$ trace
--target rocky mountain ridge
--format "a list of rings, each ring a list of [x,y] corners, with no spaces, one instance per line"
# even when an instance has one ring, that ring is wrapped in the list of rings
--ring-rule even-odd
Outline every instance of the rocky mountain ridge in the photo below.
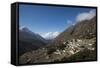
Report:
[[[19,55],[21,55],[25,53],[30,51],[35,50],[44,46],[49,42],[43,38],[38,34],[35,33],[31,31],[27,28],[26,27],[20,30],[19,31]]]
[[[20,56],[19,61],[20,64],[41,63],[59,62],[64,62],[77,61],[92,60],[96,60],[96,44],[97,46],[96,39],[96,17],[93,18],[93,19],[80,22],[75,25],[70,27],[63,32],[57,37],[56,37],[54,41],[46,46],[41,48],[37,50],[35,50],[25,53],[24,54]]]

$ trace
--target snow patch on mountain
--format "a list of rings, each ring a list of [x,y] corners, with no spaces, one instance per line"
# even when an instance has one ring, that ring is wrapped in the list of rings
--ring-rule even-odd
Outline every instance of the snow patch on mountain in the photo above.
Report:
[[[61,33],[59,32],[55,31],[57,32],[48,32],[40,35],[44,38],[47,39],[53,39],[59,35]]]

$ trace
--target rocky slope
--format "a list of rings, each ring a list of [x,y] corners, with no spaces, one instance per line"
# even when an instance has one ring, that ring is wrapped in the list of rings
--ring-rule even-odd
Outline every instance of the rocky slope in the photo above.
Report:
[[[30,51],[35,50],[44,46],[47,44],[47,41],[39,35],[35,33],[34,33],[27,28],[25,26],[23,29],[19,30],[19,55],[21,55],[25,53],[25,52],[29,52]]]
[[[93,19],[80,22],[79,22],[75,25],[70,27],[63,32],[57,37],[55,39],[52,43],[48,44],[48,46],[43,47],[37,50],[35,50],[25,53],[24,54],[20,56],[19,61],[20,64],[36,63],[43,63],[58,62],[64,62],[77,61],[92,60],[96,60],[96,44],[97,46],[96,41],[96,18],[94,17]]]
[[[65,39],[65,41],[70,39],[77,38],[75,39],[80,38],[80,39],[83,38],[88,38],[86,39],[91,38],[96,36],[96,17],[94,17],[94,18],[90,20],[86,20],[81,22],[76,23],[76,25],[73,25],[71,26],[59,35],[56,39],[56,41],[60,42],[58,41],[62,40],[63,42]]]

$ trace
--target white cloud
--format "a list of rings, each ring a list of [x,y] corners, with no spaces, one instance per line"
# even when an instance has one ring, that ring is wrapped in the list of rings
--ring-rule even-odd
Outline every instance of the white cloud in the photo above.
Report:
[[[59,35],[61,33],[59,32],[48,32],[40,35],[42,36],[42,37],[46,39],[53,39]]]
[[[76,18],[76,22],[84,21],[85,20],[89,20],[93,18],[96,14],[96,11],[95,10],[91,10],[88,12],[86,12],[78,14]]]

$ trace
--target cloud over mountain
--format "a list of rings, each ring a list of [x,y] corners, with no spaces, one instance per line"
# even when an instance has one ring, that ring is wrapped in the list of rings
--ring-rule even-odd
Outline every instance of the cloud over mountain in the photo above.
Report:
[[[85,20],[89,20],[93,18],[96,14],[96,10],[91,10],[88,12],[86,12],[78,14],[76,18],[76,22],[84,21]]]

